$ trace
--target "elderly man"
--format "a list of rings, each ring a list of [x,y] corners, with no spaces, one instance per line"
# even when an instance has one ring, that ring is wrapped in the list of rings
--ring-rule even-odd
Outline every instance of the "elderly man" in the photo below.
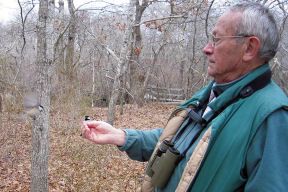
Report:
[[[142,131],[129,129],[125,130],[117,129],[106,123],[99,121],[84,122],[82,131],[84,137],[98,144],[114,144],[119,146],[120,150],[126,151],[130,158],[141,161],[149,160],[142,190],[147,191],[191,191],[200,192],[207,191],[216,192],[249,191],[253,192],[258,191],[288,191],[288,113],[287,109],[288,103],[287,97],[283,92],[271,79],[271,72],[268,63],[275,55],[279,41],[279,36],[275,20],[267,8],[257,3],[245,3],[233,6],[220,17],[213,30],[211,40],[203,49],[209,60],[208,73],[214,80],[208,85],[199,91],[190,99],[181,105],[173,113],[165,128]]]

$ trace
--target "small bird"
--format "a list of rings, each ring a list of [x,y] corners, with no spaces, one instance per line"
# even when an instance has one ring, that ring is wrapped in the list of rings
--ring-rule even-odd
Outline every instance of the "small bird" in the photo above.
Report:
[[[84,120],[87,121],[91,120],[90,116],[86,115],[85,114]]]
[[[25,113],[29,115],[29,116],[34,118],[37,114],[43,111],[44,111],[44,109],[42,105],[41,105],[37,95],[34,93],[28,93],[30,94],[26,94],[23,99],[23,104]]]

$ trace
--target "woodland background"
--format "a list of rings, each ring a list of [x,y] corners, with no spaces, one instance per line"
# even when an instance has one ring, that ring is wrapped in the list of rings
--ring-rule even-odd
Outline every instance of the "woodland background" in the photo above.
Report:
[[[0,191],[72,191],[134,191],[138,188],[145,164],[131,161],[113,146],[96,146],[84,141],[79,135],[81,122],[84,115],[89,115],[93,118],[105,120],[117,127],[130,127],[144,129],[155,127],[163,127],[170,113],[175,105],[159,103],[159,101],[179,101],[178,95],[171,94],[171,90],[180,90],[181,100],[188,98],[210,80],[206,73],[207,62],[202,50],[208,40],[208,36],[216,20],[227,7],[241,1],[189,0],[132,0],[128,3],[119,5],[102,1],[92,1],[76,8],[72,0],[63,1],[47,0],[18,0],[19,15],[11,21],[0,25],[0,115]],[[275,81],[287,92],[288,66],[288,0],[255,0],[271,8],[275,15],[281,34],[281,41],[277,55],[270,63]],[[163,99],[163,89],[168,97]],[[30,103],[22,105],[26,98]]]

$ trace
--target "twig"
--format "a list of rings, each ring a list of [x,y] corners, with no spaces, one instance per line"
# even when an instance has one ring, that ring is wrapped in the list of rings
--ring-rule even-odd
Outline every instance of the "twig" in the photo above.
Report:
[[[135,26],[140,26],[140,25],[154,21],[163,20],[177,18],[187,18],[189,17],[185,14],[181,14],[183,15],[173,15],[165,17],[160,18],[156,18],[148,20],[146,20],[134,25]]]
[[[26,44],[25,29],[25,24],[28,16],[33,9],[34,9],[35,5],[33,1],[33,0],[32,1],[32,7],[27,13],[23,19],[23,10],[22,6],[20,2],[20,0],[18,0],[18,4],[20,9],[21,22],[22,26],[22,35],[21,33],[23,40],[23,45],[21,49],[21,56],[23,56],[23,52]]]
[[[215,0],[212,0],[207,12],[205,20],[205,31],[207,39],[209,40],[208,27],[208,19],[210,12],[211,9],[213,5],[214,1]]]
[[[285,45],[282,45],[282,47],[284,50],[285,51],[288,53],[288,49],[283,46]]]

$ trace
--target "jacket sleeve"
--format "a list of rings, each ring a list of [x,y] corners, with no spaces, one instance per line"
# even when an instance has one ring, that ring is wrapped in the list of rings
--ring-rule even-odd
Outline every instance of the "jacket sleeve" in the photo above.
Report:
[[[246,164],[247,175],[248,179],[245,188],[244,192],[253,192],[257,191],[266,192],[284,192],[288,191],[288,124],[288,112],[283,109],[279,109],[271,114],[264,122],[261,126],[253,140],[252,144],[249,148],[247,155]]]
[[[148,161],[153,152],[154,149],[161,134],[163,130],[163,129],[159,128],[158,129],[146,130],[142,131],[144,130],[125,129],[126,137],[126,141],[124,145],[118,148],[122,151],[125,151],[130,158],[134,160],[143,161]]]

